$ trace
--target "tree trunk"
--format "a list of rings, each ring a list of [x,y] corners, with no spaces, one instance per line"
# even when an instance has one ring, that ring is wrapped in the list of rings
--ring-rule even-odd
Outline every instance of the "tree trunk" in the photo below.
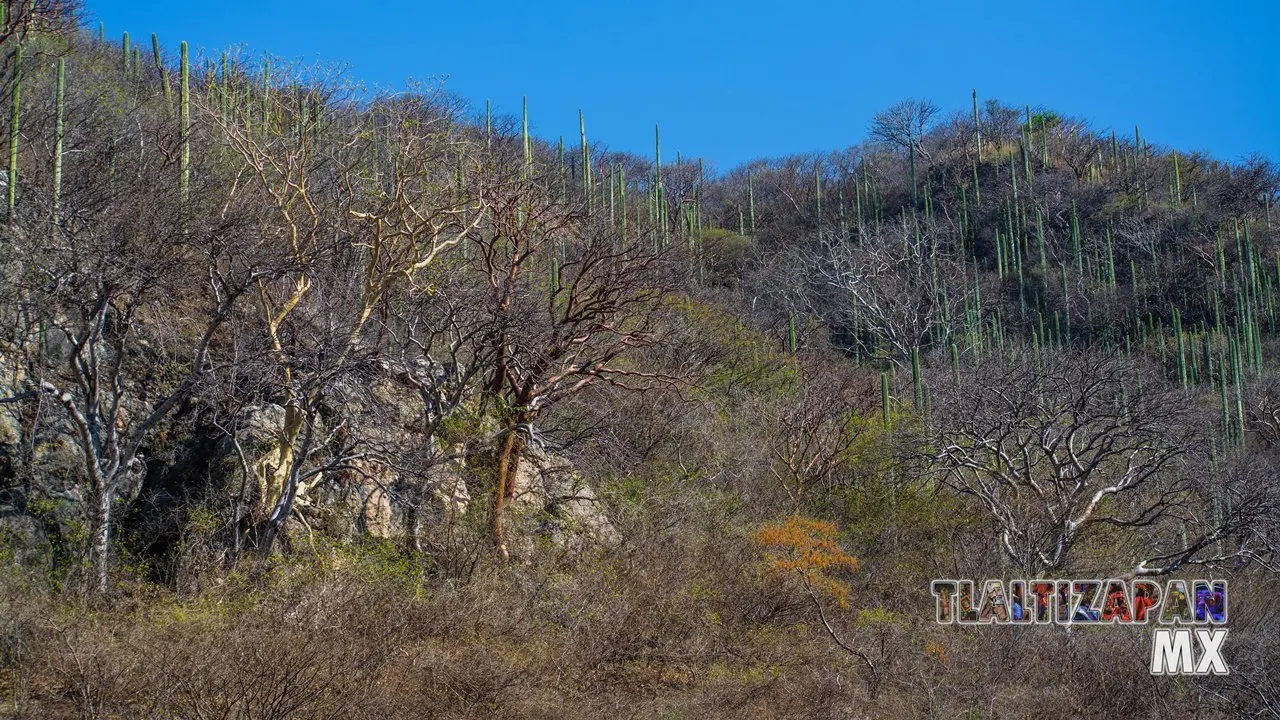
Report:
[[[106,595],[108,588],[108,577],[112,501],[111,484],[106,478],[99,478],[97,492],[98,498],[91,552],[94,571],[94,586],[99,595]]]
[[[520,424],[518,418],[507,429],[499,443],[498,453],[495,459],[493,501],[490,517],[490,530],[491,540],[498,555],[504,563],[510,560],[509,552],[505,542],[504,523],[504,514],[507,503],[513,498],[520,459],[524,444],[518,433]]]
[[[301,461],[306,455],[309,443],[309,435],[300,454],[295,448],[304,425],[303,412],[292,405],[285,405],[285,415],[277,457],[278,462],[265,479],[269,490],[279,488],[276,502],[264,525],[259,550],[264,559],[270,556],[277,540],[281,535],[291,513],[298,486],[297,479]]]

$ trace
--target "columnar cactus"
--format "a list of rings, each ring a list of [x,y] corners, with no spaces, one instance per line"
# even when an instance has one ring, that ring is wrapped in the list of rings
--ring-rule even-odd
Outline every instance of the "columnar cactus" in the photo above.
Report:
[[[1173,180],[1174,202],[1174,206],[1181,206],[1182,202],[1182,187],[1178,152],[1173,152]]]
[[[522,138],[524,175],[527,179],[532,173],[532,149],[530,145],[527,96],[522,97]]]
[[[821,241],[823,229],[822,220],[822,188],[820,168],[820,163],[815,163],[814,173],[815,187],[815,210],[818,236]]]
[[[882,415],[883,429],[888,430],[890,426],[891,409],[890,386],[888,372],[881,372]]]
[[[11,223],[16,220],[16,204],[18,177],[19,146],[20,100],[22,76],[23,45],[17,44],[14,55],[13,75],[11,83],[11,99],[9,133],[9,148],[7,208],[7,219]]]
[[[190,116],[189,61],[188,44],[184,40],[181,44],[180,65],[180,95],[179,99],[180,109],[179,130],[181,147],[179,189],[181,199],[185,203],[189,199],[191,122]]]
[[[159,75],[168,111],[172,113],[172,92],[166,67],[164,63],[160,45],[157,34],[153,33],[151,37],[154,63]]]
[[[580,151],[581,173],[583,185],[583,191],[587,204],[588,212],[590,212],[592,203],[592,178],[590,156],[585,127],[585,117],[581,108],[579,112],[580,136]]]
[[[624,164],[618,164],[619,186],[619,202],[621,218],[621,227],[622,237],[625,242],[627,238],[628,222],[627,215],[627,184]]]
[[[62,57],[57,60],[55,99],[55,120],[53,186],[53,227],[55,233],[60,221],[60,203],[62,180],[64,129],[65,99],[65,61]]]
[[[977,162],[982,163],[982,139],[978,107],[978,101],[976,89],[974,89],[972,95],[972,103],[973,119],[977,152]]]

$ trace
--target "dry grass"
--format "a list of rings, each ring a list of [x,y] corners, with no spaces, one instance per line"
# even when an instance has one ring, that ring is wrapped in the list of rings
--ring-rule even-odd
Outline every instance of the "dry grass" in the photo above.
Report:
[[[388,558],[334,550],[305,561],[294,559],[251,581],[223,572],[198,595],[178,596],[141,584],[122,586],[108,605],[95,607],[55,595],[28,579],[6,576],[0,602],[0,717],[11,718],[600,718],[788,718],[1082,716],[1174,717],[1199,707],[1203,716],[1215,717],[1210,686],[1152,679],[1145,668],[1147,641],[1143,632],[939,628],[906,607],[868,612],[869,599],[854,594],[851,607],[836,618],[850,638],[880,666],[884,684],[873,699],[857,664],[825,637],[798,591],[759,572],[757,549],[743,538],[698,536],[619,551],[571,566],[558,562],[480,571],[468,583],[416,579],[408,567],[387,566]],[[1253,653],[1275,654],[1274,641],[1237,632]]]

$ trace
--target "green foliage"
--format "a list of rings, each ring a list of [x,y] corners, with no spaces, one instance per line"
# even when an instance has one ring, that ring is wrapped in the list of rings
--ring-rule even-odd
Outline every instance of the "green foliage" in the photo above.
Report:
[[[713,305],[690,299],[680,302],[677,308],[690,336],[703,345],[712,362],[704,372],[698,385],[705,391],[716,395],[749,392],[767,395],[786,391],[798,378],[795,361],[782,352],[776,343],[761,333],[750,329],[738,318]]]
[[[500,408],[489,407],[490,414],[482,413],[479,403],[470,403],[462,406],[440,421],[437,434],[443,444],[448,445],[454,445],[464,443],[481,436],[487,426],[488,418],[502,415],[504,411]],[[499,405],[503,402],[501,398],[494,398],[490,402]]]
[[[729,278],[738,277],[755,247],[755,240],[748,235],[742,235],[726,229],[713,227],[703,229],[701,237],[703,258],[707,265],[707,270],[714,275]]]
[[[51,585],[59,587],[85,568],[90,540],[90,527],[79,514],[80,509],[65,500],[45,497],[28,498],[25,511],[40,523],[50,543],[51,561],[49,567]]]
[[[1029,123],[1025,122],[1021,126],[1023,131],[1029,133],[1039,133],[1045,130],[1050,130],[1061,124],[1062,120],[1058,114],[1051,111],[1040,111],[1032,114]]]

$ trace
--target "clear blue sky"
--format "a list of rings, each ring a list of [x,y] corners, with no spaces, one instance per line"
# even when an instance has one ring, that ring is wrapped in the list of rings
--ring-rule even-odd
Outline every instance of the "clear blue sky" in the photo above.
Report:
[[[971,89],[1013,105],[1042,105],[1128,135],[1136,123],[1150,142],[1236,161],[1254,151],[1280,161],[1280,4],[1273,0],[1037,0],[865,2],[861,0],[572,2],[385,0],[357,10],[351,0],[222,0],[218,1],[86,0],[87,10],[117,39],[124,30],[145,44],[154,31],[168,48],[185,39],[195,48],[218,50],[229,46],[291,58],[345,63],[353,79],[399,88],[407,78],[436,79],[480,108],[491,98],[497,111],[518,114],[522,95],[529,96],[532,130],[542,137],[577,139],[577,109],[585,110],[589,137],[614,149],[650,154],[655,121],[662,124],[664,153],[703,156],[723,170],[753,158],[844,147],[862,140],[871,114],[904,97],[926,97],[947,110],[968,110]]]

